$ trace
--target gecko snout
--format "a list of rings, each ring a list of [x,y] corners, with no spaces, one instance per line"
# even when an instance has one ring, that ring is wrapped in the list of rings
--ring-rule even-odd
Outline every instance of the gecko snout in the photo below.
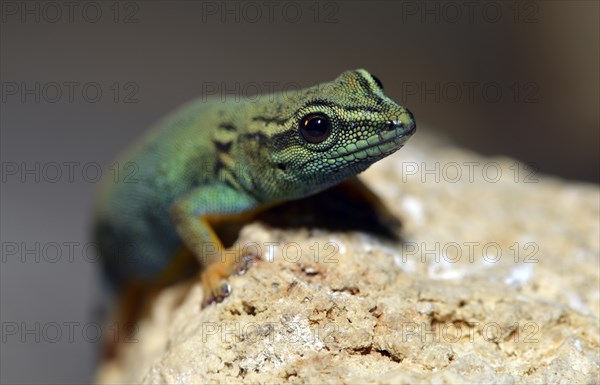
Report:
[[[395,131],[401,135],[412,135],[416,130],[416,122],[412,118],[408,122],[404,122],[398,118],[392,119],[387,121],[381,130],[381,132],[388,132]]]

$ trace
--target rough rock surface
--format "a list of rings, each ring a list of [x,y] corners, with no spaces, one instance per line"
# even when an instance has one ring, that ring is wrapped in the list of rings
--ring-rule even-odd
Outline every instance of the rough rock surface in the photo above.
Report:
[[[149,317],[140,322],[136,343],[124,344],[118,360],[102,364],[97,381],[124,383],[585,383],[599,383],[600,249],[600,193],[597,186],[568,182],[537,174],[510,158],[485,158],[427,136],[423,129],[402,151],[372,167],[362,177],[403,222],[401,242],[382,238],[365,231],[333,231],[314,228],[279,229],[256,222],[244,227],[239,236],[241,246],[253,241],[261,245],[263,259],[241,276],[231,278],[232,295],[222,303],[200,310],[201,290],[196,284],[187,292],[185,283],[162,291]]]

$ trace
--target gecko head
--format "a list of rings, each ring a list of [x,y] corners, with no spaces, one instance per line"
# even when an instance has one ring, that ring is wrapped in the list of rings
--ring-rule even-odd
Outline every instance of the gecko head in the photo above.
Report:
[[[283,118],[264,131],[269,133],[266,143],[271,172],[268,178],[272,190],[269,195],[279,195],[287,198],[303,196],[318,192],[366,169],[375,162],[397,151],[415,133],[416,123],[411,112],[384,95],[382,83],[366,70],[345,71],[332,82],[315,86],[274,101],[273,107]]]

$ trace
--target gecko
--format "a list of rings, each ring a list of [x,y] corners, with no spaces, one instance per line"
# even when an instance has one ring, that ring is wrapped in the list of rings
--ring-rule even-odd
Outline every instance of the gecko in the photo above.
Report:
[[[170,114],[118,158],[118,164],[134,165],[135,172],[131,181],[104,181],[95,203],[94,236],[109,277],[118,284],[132,278],[151,279],[169,269],[181,248],[186,249],[200,261],[201,269],[199,278],[203,289],[203,306],[223,300],[231,291],[227,278],[243,266],[246,257],[234,249],[226,249],[215,231],[216,223],[249,215],[281,203],[310,196],[337,184],[344,184],[355,194],[373,202],[374,210],[384,219],[393,217],[378,198],[356,176],[374,163],[400,149],[416,130],[416,123],[412,113],[385,95],[381,81],[364,69],[345,71],[333,81],[294,92],[276,93],[249,100],[195,99]]]

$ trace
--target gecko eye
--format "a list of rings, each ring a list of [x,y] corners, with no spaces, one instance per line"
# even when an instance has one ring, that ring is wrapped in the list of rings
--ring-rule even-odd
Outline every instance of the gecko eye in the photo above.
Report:
[[[314,113],[316,114],[310,114],[306,116],[301,120],[299,129],[301,135],[307,142],[315,144],[323,142],[331,133],[332,129],[330,120],[325,114]]]

